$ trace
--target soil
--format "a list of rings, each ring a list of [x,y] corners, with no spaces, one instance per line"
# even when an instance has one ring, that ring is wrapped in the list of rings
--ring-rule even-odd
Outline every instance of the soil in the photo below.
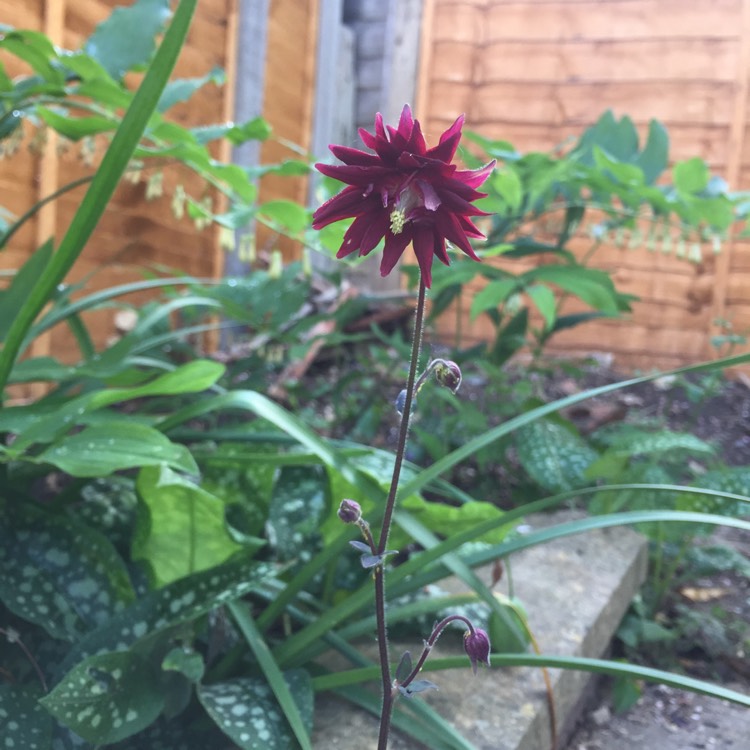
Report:
[[[750,746],[750,710],[718,699],[687,693],[663,686],[649,686],[636,706],[623,715],[613,715],[606,689],[586,715],[565,750],[656,750],[748,750]],[[741,691],[742,685],[727,685]]]

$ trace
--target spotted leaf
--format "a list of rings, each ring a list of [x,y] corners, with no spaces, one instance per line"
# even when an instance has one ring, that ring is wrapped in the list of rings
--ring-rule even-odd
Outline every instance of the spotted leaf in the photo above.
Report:
[[[2,748],[15,748],[19,750],[46,750],[50,745],[52,725],[51,717],[46,713],[38,701],[38,697],[33,690],[20,686],[4,684],[0,686],[0,735],[3,741]]]
[[[42,512],[29,504],[3,508],[0,504],[0,513],[4,518],[0,528],[0,598],[7,608],[19,616],[42,627],[53,637],[72,640],[97,627],[134,600],[135,596],[124,563],[110,543],[104,536],[73,519]]]
[[[164,702],[163,691],[153,664],[131,652],[121,652],[98,655],[80,662],[48,695],[39,701],[54,717],[90,743],[99,744],[116,742],[135,734],[151,724],[160,715]]]
[[[269,686],[264,680],[253,678],[240,678],[199,688],[198,696],[205,709],[220,728],[243,750],[293,750],[299,746],[281,711]],[[312,729],[313,707],[313,691],[307,671],[297,669],[285,672],[284,677],[308,731]]]
[[[263,585],[266,581],[274,576],[275,570],[272,566],[243,558],[238,558],[224,565],[183,578],[161,589],[149,593],[87,635],[71,649],[64,662],[63,669],[69,669],[82,658],[109,651],[123,651],[146,636],[192,620]]]

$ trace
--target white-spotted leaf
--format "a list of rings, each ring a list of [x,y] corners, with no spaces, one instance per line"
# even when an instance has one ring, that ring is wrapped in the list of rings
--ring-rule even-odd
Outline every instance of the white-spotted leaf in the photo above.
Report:
[[[162,687],[158,679],[158,674],[150,662],[130,652],[97,655],[81,662],[47,695],[39,701],[54,717],[90,743],[101,744],[117,742],[138,732],[151,724],[161,712],[164,700]]]
[[[0,747],[21,750],[47,750],[50,745],[52,726],[52,719],[38,702],[38,695],[31,689],[21,686],[5,684],[0,686],[0,737],[2,741]]]
[[[599,455],[572,430],[555,421],[547,419],[539,419],[522,427],[516,431],[515,440],[519,461],[534,481],[551,492],[563,492],[585,486],[590,483],[585,474],[587,468]]]
[[[162,662],[161,666],[164,671],[173,671],[178,672],[183,675],[191,682],[195,683],[202,679],[205,669],[204,661],[201,654],[191,649],[180,647],[175,647],[167,653]]]
[[[268,684],[263,679],[249,678],[239,678],[231,681],[199,687],[198,696],[205,709],[221,729],[243,750],[294,750],[298,745]],[[313,692],[309,676],[303,669],[286,671],[283,675],[308,731],[312,729],[313,707]]]
[[[124,563],[110,543],[103,535],[69,517],[42,511],[30,505],[17,505],[0,510],[3,520],[0,530],[0,599],[11,612],[42,627],[53,637],[72,640],[108,621],[110,617],[122,610],[136,598]]]
[[[260,587],[274,575],[275,570],[273,566],[241,558],[209,570],[189,576],[145,595],[85,637],[71,649],[62,667],[68,670],[82,658],[109,651],[124,651],[143,637],[192,620],[217,607]]]

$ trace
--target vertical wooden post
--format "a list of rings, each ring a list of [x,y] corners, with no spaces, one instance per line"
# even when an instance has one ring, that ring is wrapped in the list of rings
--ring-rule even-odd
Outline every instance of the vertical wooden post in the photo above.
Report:
[[[750,85],[750,0],[743,0],[739,22],[740,30],[740,50],[738,62],[735,95],[729,136],[728,159],[726,178],[730,188],[736,189],[739,183],[742,163],[742,154],[745,138]],[[734,242],[730,240],[723,247],[716,260],[712,314],[705,345],[706,356],[710,358],[715,356],[710,341],[714,326],[713,320],[726,317],[726,303]]]
[[[59,158],[57,152],[57,134],[48,128],[48,139],[42,150],[38,160],[37,187],[36,200],[40,200],[54,192],[59,186]],[[55,44],[62,45],[63,41],[65,18],[65,0],[45,0],[42,30]],[[55,235],[57,222],[57,201],[51,201],[38,212],[35,221],[35,244],[37,248]],[[31,357],[48,356],[51,350],[51,332],[48,331],[35,339],[30,346]],[[28,390],[30,397],[39,397],[47,391],[44,383],[31,383]]]

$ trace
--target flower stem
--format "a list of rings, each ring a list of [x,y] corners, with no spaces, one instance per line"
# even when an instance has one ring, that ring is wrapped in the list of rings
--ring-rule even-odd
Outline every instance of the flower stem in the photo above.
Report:
[[[416,309],[413,341],[409,371],[407,380],[406,395],[402,413],[392,478],[382,522],[377,551],[382,555],[386,550],[406,446],[419,357],[421,348],[426,290],[424,282],[421,278]],[[382,683],[382,704],[378,745],[378,750],[387,750],[393,705],[395,694],[392,684],[385,607],[385,567],[383,563],[374,569],[377,634]]]

